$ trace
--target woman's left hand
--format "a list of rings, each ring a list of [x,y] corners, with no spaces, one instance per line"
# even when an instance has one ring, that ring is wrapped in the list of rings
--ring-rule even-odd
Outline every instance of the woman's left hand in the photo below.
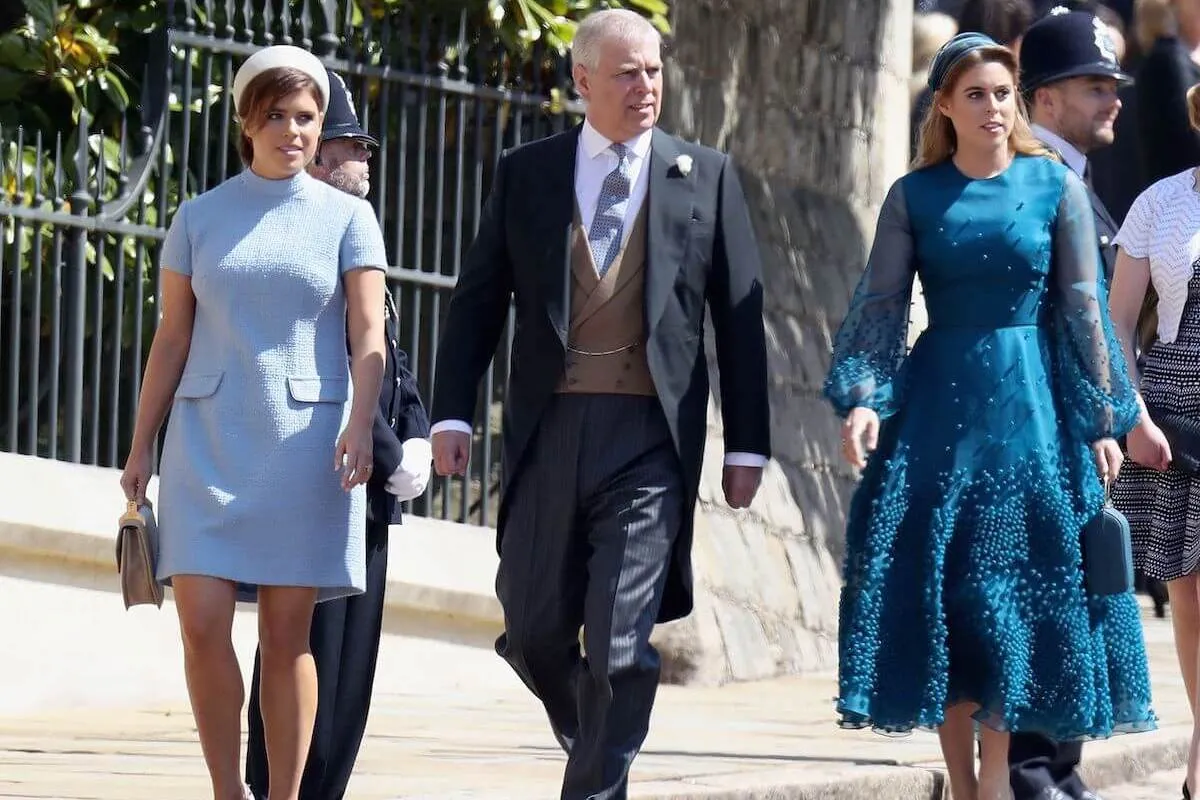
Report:
[[[370,425],[357,425],[351,422],[339,437],[335,452],[334,469],[342,472],[341,483],[344,490],[349,491],[356,486],[364,484],[370,479],[373,468],[373,443]]]
[[[1102,438],[1091,445],[1100,479],[1104,481],[1115,481],[1123,463],[1124,456],[1116,440],[1112,438]]]

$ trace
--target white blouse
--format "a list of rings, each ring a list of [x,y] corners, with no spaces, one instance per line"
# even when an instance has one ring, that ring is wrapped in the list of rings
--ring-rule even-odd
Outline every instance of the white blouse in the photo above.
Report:
[[[1175,340],[1188,294],[1188,285],[1200,255],[1200,188],[1197,184],[1197,170],[1189,169],[1184,172],[1159,180],[1140,194],[1131,207],[1114,243],[1132,257],[1149,259],[1151,283],[1158,295],[1158,338],[1168,344]]]

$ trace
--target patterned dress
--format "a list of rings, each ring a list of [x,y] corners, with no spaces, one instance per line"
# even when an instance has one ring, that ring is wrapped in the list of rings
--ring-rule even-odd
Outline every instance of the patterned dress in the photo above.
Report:
[[[1136,199],[1115,242],[1132,257],[1149,259],[1152,283],[1159,298],[1158,338],[1145,355],[1140,388],[1147,404],[1160,406],[1200,419],[1200,198],[1194,169],[1156,182]],[[1167,581],[1195,573],[1200,566],[1200,479],[1172,468],[1161,473],[1127,460],[1113,491],[1113,503],[1128,516],[1133,538],[1135,565],[1150,578]]]
[[[247,170],[182,205],[171,223],[161,255],[162,268],[188,275],[197,302],[189,355],[174,398],[160,469],[159,509],[161,540],[158,578],[165,583],[179,573],[225,578],[238,584],[240,600],[254,600],[258,584],[316,587],[321,601],[365,590],[365,487],[344,492],[333,463],[337,438],[348,421],[352,394],[346,347],[344,273],[357,267],[384,269],[387,263],[380,228],[369,205],[302,173],[289,180],[266,180]]]
[[[1108,316],[1091,209],[1083,183],[1061,163],[1019,155],[1005,172],[989,180],[968,179],[950,161],[910,173],[893,186],[882,209],[869,262],[838,335],[825,393],[840,416],[861,405],[877,410],[885,422],[849,511],[840,620],[838,710],[843,727],[869,727],[891,733],[939,726],[948,704],[978,703],[977,720],[998,729],[1041,733],[1057,740],[1085,739],[1155,727],[1139,610],[1132,594],[1098,597],[1084,591],[1080,530],[1100,509],[1103,495],[1089,443],[1128,431],[1136,418],[1136,402]],[[907,356],[905,346],[911,287],[918,274],[924,290],[930,323]]]

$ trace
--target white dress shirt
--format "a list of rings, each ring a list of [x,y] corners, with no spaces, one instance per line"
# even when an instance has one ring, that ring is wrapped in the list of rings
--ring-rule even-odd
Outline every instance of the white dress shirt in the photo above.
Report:
[[[590,122],[585,120],[578,141],[575,172],[575,196],[586,233],[594,218],[604,180],[618,165],[619,159],[611,149],[612,142],[597,131]],[[626,205],[622,235],[622,245],[627,241],[635,219],[648,194],[649,172],[648,166],[653,130],[648,130],[623,143],[629,148],[629,161],[631,188],[629,200]],[[761,454],[737,452],[728,452],[725,457],[725,465],[764,467],[768,458]],[[472,433],[472,427],[469,422],[461,420],[442,420],[432,425],[431,434],[449,430]]]
[[[1041,125],[1035,123],[1031,125],[1034,135],[1045,144],[1055,149],[1063,159],[1066,165],[1082,179],[1085,175],[1087,164],[1087,157],[1073,145],[1060,136]]]

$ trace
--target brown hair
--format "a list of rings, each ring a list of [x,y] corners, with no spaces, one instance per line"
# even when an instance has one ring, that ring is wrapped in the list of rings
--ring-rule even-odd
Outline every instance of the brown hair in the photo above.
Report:
[[[940,163],[950,158],[957,149],[957,137],[950,119],[940,111],[939,106],[952,92],[962,75],[975,66],[986,63],[999,63],[1005,66],[1013,76],[1015,100],[1018,109],[1009,140],[1010,149],[1015,153],[1029,155],[1051,156],[1051,152],[1035,137],[1030,127],[1023,102],[1016,89],[1019,84],[1019,71],[1015,55],[1006,48],[997,46],[980,48],[965,55],[950,70],[941,87],[935,91],[920,129],[918,152],[913,168],[919,168]]]
[[[959,30],[983,33],[1004,46],[1010,46],[1023,36],[1035,19],[1035,11],[1031,0],[967,0],[962,5],[959,15]]]
[[[1148,52],[1158,38],[1178,35],[1178,21],[1171,0],[1136,0],[1134,6],[1134,29],[1139,47],[1143,53]]]
[[[312,78],[304,72],[290,67],[278,67],[265,70],[250,81],[244,89],[237,110],[237,115],[241,128],[238,145],[239,154],[245,166],[250,167],[253,161],[253,149],[251,140],[247,134],[256,131],[265,121],[266,115],[279,100],[299,91],[308,90],[320,108],[323,102],[320,88]]]

